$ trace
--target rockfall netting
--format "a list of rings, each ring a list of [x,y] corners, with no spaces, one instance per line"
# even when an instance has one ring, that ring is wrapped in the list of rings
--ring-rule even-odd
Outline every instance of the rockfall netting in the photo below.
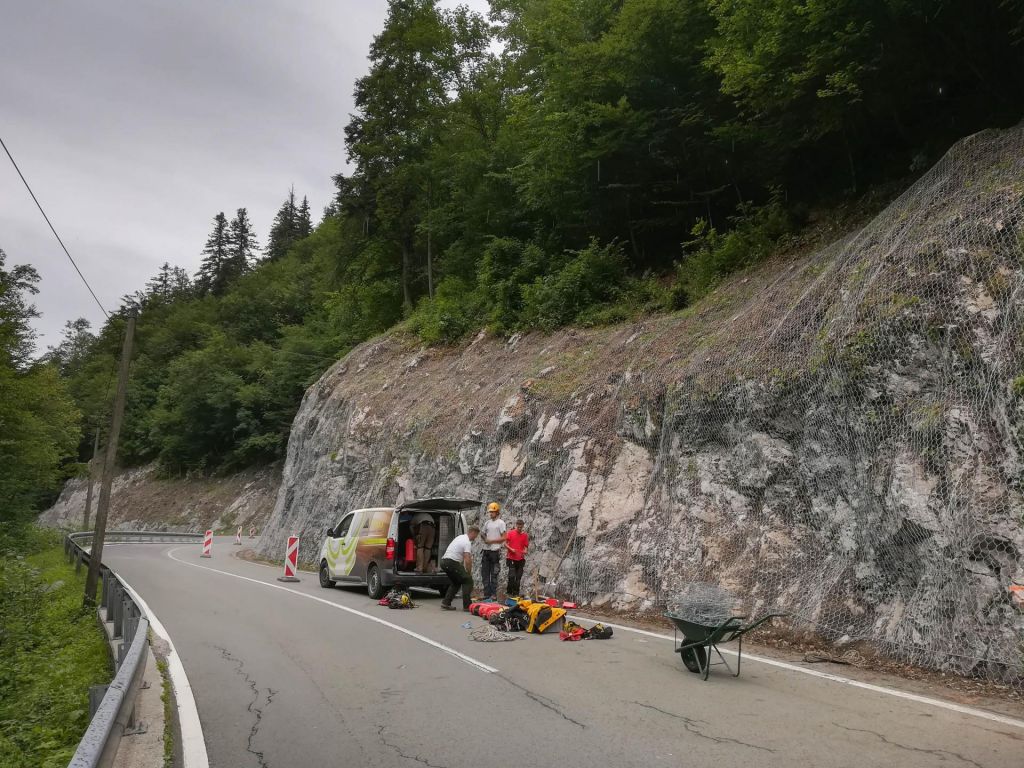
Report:
[[[533,539],[524,581],[532,590],[633,611],[660,611],[695,583],[713,584],[737,598],[732,609],[749,616],[786,610],[827,638],[863,640],[898,660],[1024,686],[1024,610],[1009,589],[1024,579],[1024,128],[967,138],[863,230],[813,255],[767,264],[728,282],[690,310],[622,327],[476,341],[460,349],[424,350],[398,334],[361,346],[309,390],[293,427],[278,505],[260,547],[275,553],[284,532],[303,531],[303,560],[316,558],[320,533],[349,509],[438,494],[502,501],[508,524],[522,516]]]

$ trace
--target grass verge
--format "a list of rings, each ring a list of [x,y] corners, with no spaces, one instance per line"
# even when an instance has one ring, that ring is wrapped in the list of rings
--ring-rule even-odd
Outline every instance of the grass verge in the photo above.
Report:
[[[68,764],[88,724],[88,686],[106,683],[113,677],[106,639],[93,611],[82,609],[85,569],[79,575],[65,562],[59,533],[31,528],[8,532],[0,528],[0,765],[9,768],[62,768]]]
[[[161,699],[163,706],[164,720],[163,743],[163,768],[172,768],[174,761],[174,717],[172,693],[167,661],[163,659],[157,658],[156,663],[161,676]]]

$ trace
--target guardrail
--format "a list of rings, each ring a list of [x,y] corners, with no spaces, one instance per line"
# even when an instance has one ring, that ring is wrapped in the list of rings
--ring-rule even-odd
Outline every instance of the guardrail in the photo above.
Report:
[[[149,621],[141,607],[135,603],[124,583],[108,568],[100,563],[101,580],[99,614],[100,621],[112,622],[112,640],[119,640],[116,653],[111,650],[116,668],[114,680],[103,690],[101,699],[90,691],[91,721],[69,765],[69,768],[106,768],[112,765],[122,737],[135,728],[134,713],[136,698],[141,685],[147,658]],[[134,531],[112,531],[105,534],[105,543],[149,542],[156,543],[202,540],[202,534]],[[89,563],[91,555],[88,548],[94,535],[90,531],[66,535],[64,544],[65,554],[76,566],[76,572]]]

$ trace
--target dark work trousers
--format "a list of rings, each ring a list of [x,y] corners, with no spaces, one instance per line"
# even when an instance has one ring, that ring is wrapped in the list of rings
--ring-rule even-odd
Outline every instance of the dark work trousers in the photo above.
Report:
[[[521,596],[521,582],[525,564],[525,558],[518,560],[507,559],[508,574],[507,591],[507,596]]]
[[[490,550],[485,549],[482,553],[481,568],[481,575],[483,583],[484,598],[497,598],[497,583],[500,570],[500,551]]]
[[[451,583],[442,601],[446,605],[451,605],[461,586],[462,590],[463,607],[468,609],[471,601],[471,595],[473,588],[473,579],[471,573],[467,571],[463,563],[455,560],[444,558],[441,563],[441,569],[449,578]]]

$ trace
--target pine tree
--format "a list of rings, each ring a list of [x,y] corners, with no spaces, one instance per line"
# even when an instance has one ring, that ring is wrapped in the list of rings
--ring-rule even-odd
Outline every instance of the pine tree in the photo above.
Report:
[[[168,262],[164,262],[159,269],[158,273],[146,283],[146,294],[151,299],[155,299],[159,301],[167,301],[171,299],[172,289],[172,268]]]
[[[296,206],[294,188],[289,189],[288,197],[277,213],[271,228],[265,253],[268,260],[275,260],[283,257],[299,235],[299,212]]]
[[[312,227],[310,209],[308,199],[305,195],[298,210],[297,225],[297,239],[301,239],[310,235],[312,231]]]
[[[227,283],[225,271],[229,257],[230,237],[228,222],[223,212],[219,212],[214,218],[214,226],[203,250],[203,259],[195,281],[196,287],[199,295],[205,295],[209,293],[220,295],[226,287]]]
[[[228,236],[228,256],[225,268],[227,282],[231,282],[247,272],[253,265],[258,247],[257,239],[245,208],[238,208],[235,218],[231,221]]]
[[[175,298],[182,298],[190,296],[193,291],[193,283],[187,270],[179,266],[174,266],[171,271],[170,282],[171,295]]]

